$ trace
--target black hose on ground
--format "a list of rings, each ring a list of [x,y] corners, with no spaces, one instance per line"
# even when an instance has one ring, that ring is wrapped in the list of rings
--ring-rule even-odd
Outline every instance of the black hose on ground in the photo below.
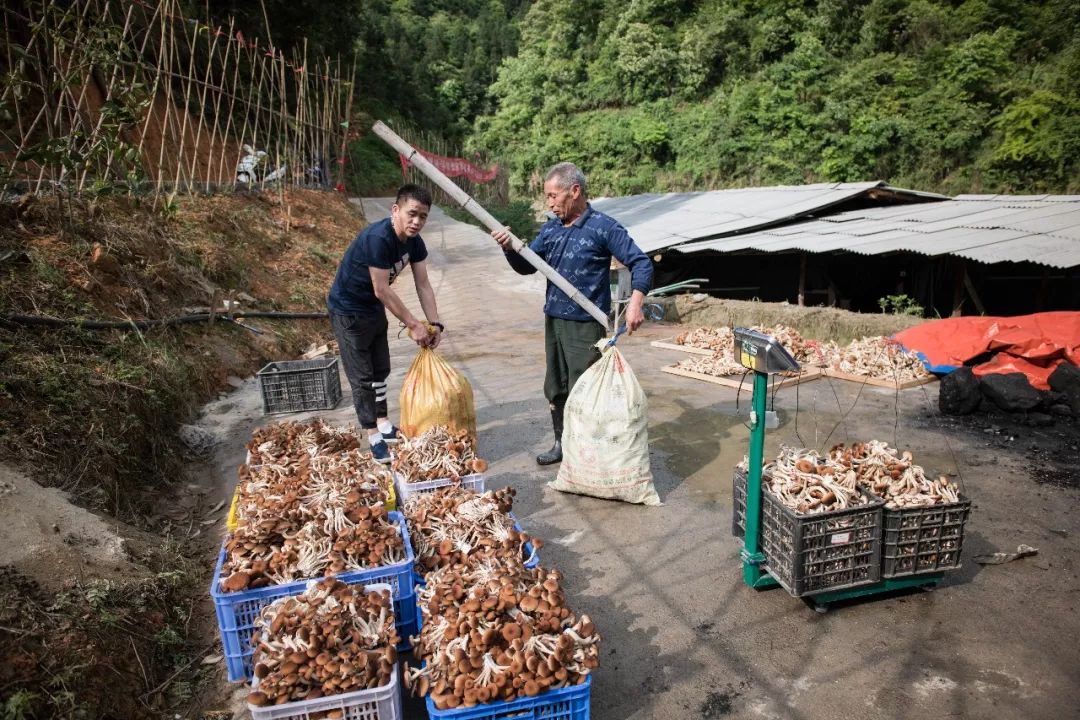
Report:
[[[16,314],[0,316],[0,325],[31,327],[76,327],[89,330],[135,329],[142,330],[156,327],[210,322],[211,313],[199,313],[169,318],[145,320],[97,320],[67,319],[42,316]],[[229,313],[215,313],[212,318],[226,321],[242,318],[300,319],[326,319],[329,315],[325,312],[311,312],[244,311]]]

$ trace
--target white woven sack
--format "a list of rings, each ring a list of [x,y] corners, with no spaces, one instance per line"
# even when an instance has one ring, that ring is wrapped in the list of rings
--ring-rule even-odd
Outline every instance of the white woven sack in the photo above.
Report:
[[[653,485],[650,467],[647,426],[647,399],[631,368],[616,347],[607,347],[608,340],[597,342],[603,356],[581,375],[568,397],[565,408],[562,441],[563,458],[557,477],[549,486],[561,491],[648,505],[661,505]]]

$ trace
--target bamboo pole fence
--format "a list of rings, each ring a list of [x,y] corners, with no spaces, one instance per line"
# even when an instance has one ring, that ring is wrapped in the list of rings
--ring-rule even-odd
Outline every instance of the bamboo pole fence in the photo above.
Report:
[[[331,187],[331,168],[343,165],[355,76],[341,77],[341,58],[311,57],[306,44],[286,51],[265,40],[248,40],[231,19],[222,26],[211,18],[186,15],[179,0],[26,0],[0,6],[0,74],[5,81],[0,90],[0,198],[18,194],[123,192],[158,195],[235,190],[238,165],[250,152],[260,159],[251,184],[256,187]]]

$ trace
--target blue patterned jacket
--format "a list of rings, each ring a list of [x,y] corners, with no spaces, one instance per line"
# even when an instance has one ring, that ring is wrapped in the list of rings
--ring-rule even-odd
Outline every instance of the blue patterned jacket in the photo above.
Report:
[[[590,203],[579,218],[568,228],[557,218],[549,220],[528,247],[606,313],[610,311],[610,265],[612,256],[630,269],[632,288],[647,294],[652,286],[653,269],[651,261],[630,237],[625,228],[611,217],[593,209]],[[587,322],[595,320],[566,294],[548,281],[544,311],[550,317]],[[512,268],[521,275],[533,274],[537,270],[514,251],[508,251],[505,255]]]

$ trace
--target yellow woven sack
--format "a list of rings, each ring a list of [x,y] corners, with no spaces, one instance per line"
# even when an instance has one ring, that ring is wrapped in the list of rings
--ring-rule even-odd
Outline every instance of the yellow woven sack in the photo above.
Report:
[[[406,374],[400,393],[400,428],[406,437],[414,437],[435,426],[446,426],[455,431],[467,430],[474,443],[476,438],[476,418],[473,393],[470,383],[464,376],[452,368],[444,359],[431,349],[421,348]]]
[[[229,533],[232,533],[236,531],[238,524],[238,520],[239,484],[234,491],[226,521],[226,528]]]

